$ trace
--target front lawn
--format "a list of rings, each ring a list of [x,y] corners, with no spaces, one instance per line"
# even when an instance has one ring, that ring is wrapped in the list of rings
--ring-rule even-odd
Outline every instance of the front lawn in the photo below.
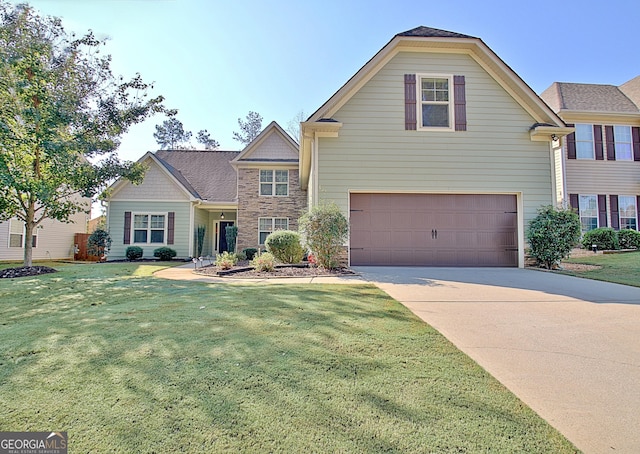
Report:
[[[598,280],[640,287],[640,251],[636,252],[632,252],[612,254],[595,254],[565,260],[570,263],[577,263],[601,266],[601,268],[587,271],[562,271],[563,273]]]
[[[0,280],[0,385],[1,431],[68,431],[70,452],[422,452],[526,452],[575,453],[571,444],[464,354],[390,297],[373,286],[286,285],[224,285],[162,280],[149,275],[162,265],[128,264],[56,265],[60,273],[28,278]]]

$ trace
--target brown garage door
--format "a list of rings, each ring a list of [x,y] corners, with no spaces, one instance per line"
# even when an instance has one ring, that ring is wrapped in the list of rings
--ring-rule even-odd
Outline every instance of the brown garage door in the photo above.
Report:
[[[443,266],[518,266],[517,244],[517,204],[515,195],[419,194],[351,194],[350,231],[350,259],[352,265]]]

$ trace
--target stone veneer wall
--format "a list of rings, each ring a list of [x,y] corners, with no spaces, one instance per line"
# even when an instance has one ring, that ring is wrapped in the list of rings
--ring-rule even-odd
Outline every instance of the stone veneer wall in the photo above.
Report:
[[[297,220],[307,210],[307,194],[300,189],[298,169],[289,169],[289,197],[259,196],[259,169],[248,169],[238,168],[238,207],[236,224],[238,228],[237,251],[241,251],[246,248],[259,248],[258,217],[285,217],[289,219],[289,229],[296,231],[298,227]]]

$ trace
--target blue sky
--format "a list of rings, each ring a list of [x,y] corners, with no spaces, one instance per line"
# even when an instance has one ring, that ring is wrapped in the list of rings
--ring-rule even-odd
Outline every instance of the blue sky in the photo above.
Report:
[[[128,77],[139,72],[146,81],[155,81],[154,94],[164,94],[167,106],[179,110],[177,118],[193,133],[206,128],[221,145],[221,149],[238,150],[242,146],[231,137],[238,128],[237,119],[252,110],[264,116],[263,127],[274,119],[284,127],[301,110],[309,116],[397,33],[422,25],[463,33],[481,38],[538,93],[555,81],[611,84],[618,85],[640,74],[640,3],[636,0],[612,0],[602,3],[582,0],[539,0],[534,2],[478,0],[439,1],[425,0],[349,1],[325,0],[321,2],[263,0],[33,0],[31,4],[44,14],[62,17],[66,29],[81,32],[91,29],[100,37],[110,37],[106,50],[112,55],[114,72]],[[158,147],[152,134],[164,118],[157,116],[131,129],[123,139],[119,152],[121,159],[135,160]]]

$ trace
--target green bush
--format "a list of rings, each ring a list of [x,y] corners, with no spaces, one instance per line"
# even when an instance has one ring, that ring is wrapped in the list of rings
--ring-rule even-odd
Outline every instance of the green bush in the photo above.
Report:
[[[143,250],[141,247],[135,246],[128,246],[126,250],[125,254],[128,260],[132,261],[141,258],[143,255]]]
[[[640,249],[640,232],[633,230],[629,229],[619,230],[618,235],[619,245],[621,249]]]
[[[247,259],[247,257],[245,253],[243,252],[236,252],[235,255],[238,261],[243,261]]]
[[[251,260],[254,258],[258,251],[258,249],[254,248],[246,248],[241,251],[245,254],[247,260]]]
[[[270,252],[266,252],[259,255],[256,255],[251,262],[251,266],[257,271],[273,271],[275,267],[275,257]]]
[[[161,247],[154,250],[153,255],[158,258],[162,261],[171,261],[176,255],[176,251],[168,247]]]
[[[215,265],[219,267],[224,270],[230,269],[237,264],[237,258],[235,254],[226,251],[221,254],[217,254],[216,257]]]
[[[612,250],[619,249],[618,233],[610,227],[602,227],[600,228],[594,229],[584,233],[582,240],[582,244],[585,249],[591,249],[593,244],[597,245],[598,249],[605,250]]]
[[[530,247],[530,254],[541,264],[550,269],[557,265],[561,260],[569,255],[572,249],[579,241],[581,230],[581,225],[578,215],[570,209],[557,209],[552,206],[546,206],[538,209],[538,215],[529,224],[527,235]]]
[[[105,254],[110,248],[112,241],[108,232],[104,229],[98,228],[90,235],[87,241],[87,245],[89,254],[102,258]]]
[[[265,247],[278,261],[289,264],[301,262],[305,252],[300,242],[300,235],[296,232],[288,230],[278,230],[269,234],[265,240]]]
[[[225,227],[226,240],[227,246],[228,251],[235,252],[237,235],[238,235],[238,227],[234,225],[230,225]]]
[[[305,243],[315,258],[318,266],[327,269],[334,269],[339,267],[339,261],[343,246],[348,234],[348,221],[335,203],[326,203],[314,207],[299,219],[299,228]]]

